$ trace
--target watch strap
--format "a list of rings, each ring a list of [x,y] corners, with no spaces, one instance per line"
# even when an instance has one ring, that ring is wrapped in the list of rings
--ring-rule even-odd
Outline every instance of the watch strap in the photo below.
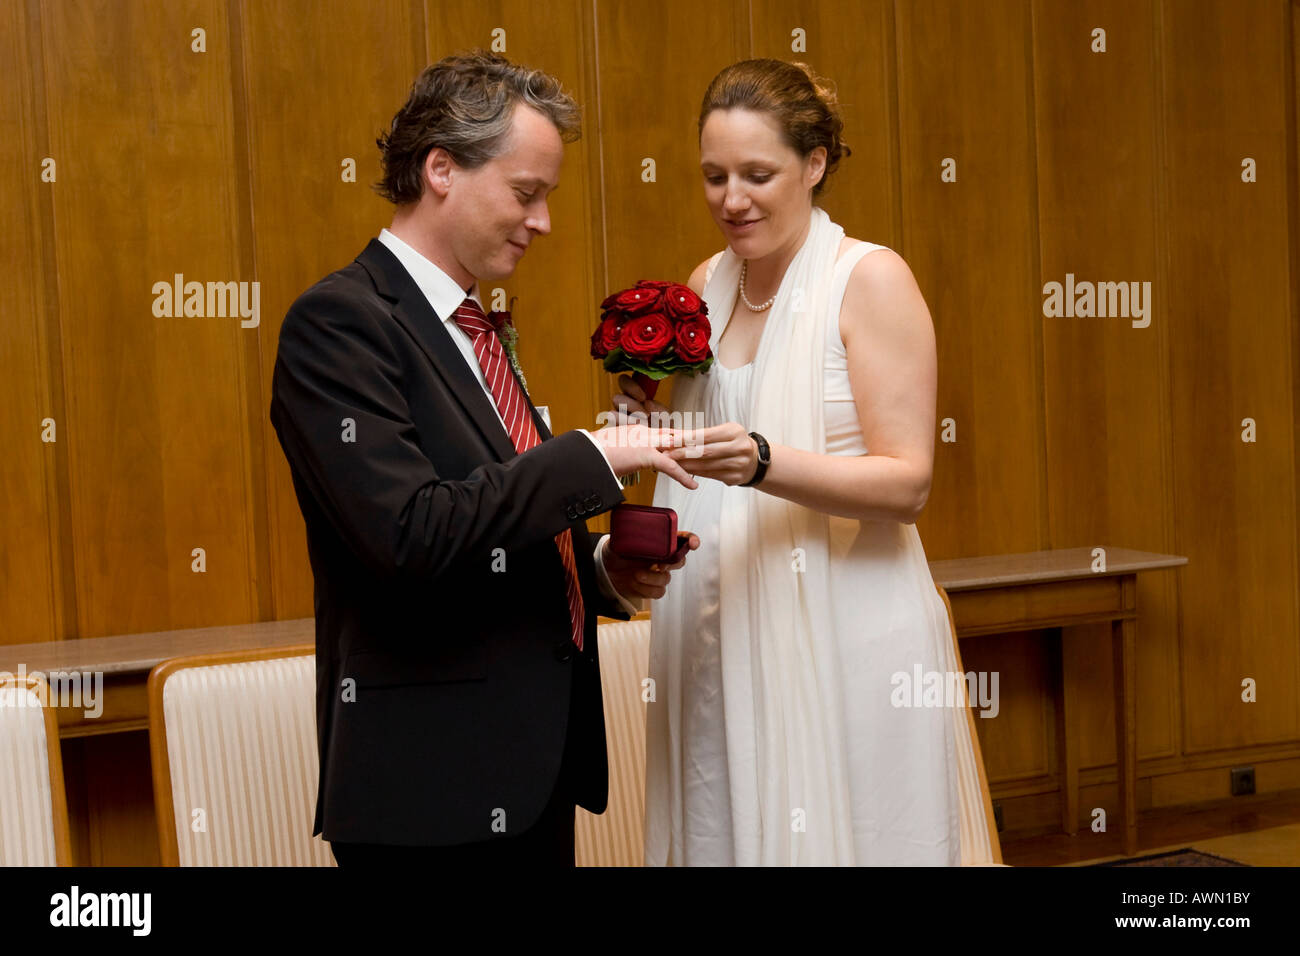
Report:
[[[740,487],[750,487],[758,484],[763,478],[770,463],[770,447],[765,438],[756,432],[750,432],[748,436],[755,440],[758,450],[758,459],[755,472],[749,481],[743,483]]]

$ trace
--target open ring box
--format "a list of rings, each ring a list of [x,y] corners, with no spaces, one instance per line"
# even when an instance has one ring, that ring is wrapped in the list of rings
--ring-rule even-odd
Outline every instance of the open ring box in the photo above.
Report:
[[[677,532],[677,515],[674,509],[623,503],[612,508],[609,548],[621,558],[665,564],[676,564],[689,550],[690,535]]]

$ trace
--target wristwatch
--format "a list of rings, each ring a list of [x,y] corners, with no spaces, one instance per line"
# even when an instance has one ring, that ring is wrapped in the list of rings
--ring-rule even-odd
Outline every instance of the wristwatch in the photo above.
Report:
[[[755,440],[758,450],[758,460],[755,472],[749,481],[743,483],[740,487],[747,487],[756,485],[762,480],[771,461],[769,444],[758,432],[750,432],[748,436]]]

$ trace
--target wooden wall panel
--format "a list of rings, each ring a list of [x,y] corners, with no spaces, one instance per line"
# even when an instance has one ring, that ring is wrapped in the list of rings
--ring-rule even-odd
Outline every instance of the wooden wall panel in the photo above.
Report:
[[[896,248],[901,244],[900,197],[896,125],[897,76],[894,55],[893,3],[885,0],[850,3],[829,3],[813,1],[753,0],[751,23],[754,56],[806,63],[834,82],[844,121],[843,137],[852,152],[831,178],[818,203],[851,236]],[[805,47],[801,53],[792,49],[795,29],[803,30]]]
[[[700,4],[684,0],[635,0],[599,5],[597,29],[607,252],[606,285],[610,291],[627,286],[642,278],[668,278],[684,282],[696,264],[726,246],[704,203],[699,157],[698,119],[700,104],[709,81],[724,67],[749,55],[747,8],[741,3]],[[643,159],[656,161],[656,182],[643,182]],[[646,37],[672,38],[647,58]]]
[[[52,301],[46,289],[54,286],[41,237],[49,233],[39,225],[49,209],[49,197],[56,184],[41,182],[42,161],[45,156],[37,80],[40,48],[31,42],[25,9],[17,3],[0,6],[0,60],[11,65],[0,77],[0,247],[0,255],[8,265],[7,281],[0,285],[0,369],[7,383],[0,409],[0,445],[5,451],[6,463],[0,471],[0,499],[4,504],[4,519],[0,524],[0,644],[57,639],[71,623],[64,618],[61,596],[60,556],[65,554],[59,523],[57,485],[60,470],[66,466],[66,424],[61,413],[62,390],[51,380],[50,333],[57,344],[57,300]],[[57,443],[42,442],[42,419],[55,418]]]
[[[630,0],[596,4],[596,39],[599,76],[603,212],[605,226],[604,285],[607,292],[627,287],[644,277],[686,282],[693,268],[726,245],[705,204],[699,160],[698,112],[709,82],[723,67],[750,56],[749,6],[744,0],[704,4],[681,0]],[[647,479],[630,489],[629,500],[646,504],[653,499],[654,482]],[[644,160],[655,160],[655,182],[643,181]],[[609,407],[608,395],[616,389],[614,376],[602,376],[608,380],[603,407]],[[671,408],[671,385],[657,396]],[[659,48],[647,55],[647,37],[655,37]]]
[[[1132,317],[1037,316],[1042,325],[1050,531],[1052,547],[1093,547],[1112,543],[1166,554],[1173,550],[1169,417],[1167,276],[1160,269],[1156,194],[1160,185],[1153,3],[1111,0],[1086,6],[1066,6],[1035,0],[1033,29],[1041,291],[1047,282],[1121,283],[1151,293],[1142,299],[1151,324],[1135,329]],[[1139,639],[1139,754],[1144,757],[1171,754],[1178,744],[1177,683],[1167,679],[1178,667],[1175,574],[1163,573],[1138,577],[1141,624]],[[1113,689],[1108,626],[1093,626],[1069,635],[1064,646],[1066,671],[1077,687],[1079,725],[1100,731],[1083,737],[1081,767],[1115,763]],[[1106,52],[1094,52],[1093,28],[1106,29]]]
[[[902,168],[903,254],[926,295],[936,330],[940,372],[937,417],[956,420],[956,442],[936,442],[935,474],[929,504],[918,525],[931,559],[1033,550],[1047,546],[1035,203],[1027,5],[1019,0],[954,5],[936,0],[897,4],[900,163]],[[941,182],[941,165],[948,157],[956,161],[956,182]]]
[[[0,531],[0,642],[185,627],[311,614],[313,590],[300,517],[266,407],[283,311],[309,284],[350,261],[392,215],[368,186],[380,173],[374,143],[425,63],[504,35],[508,57],[556,73],[584,107],[583,139],[567,147],[561,188],[551,200],[553,228],[502,287],[516,302],[523,360],[536,401],[550,405],[557,430],[594,425],[613,385],[586,352],[601,297],[644,276],[678,278],[724,245],[705,208],[698,164],[697,108],[716,71],[750,55],[804,60],[837,83],[854,155],[845,160],[823,203],[851,235],[889,245],[908,260],[934,317],[939,351],[938,418],[956,421],[956,443],[936,442],[935,486],[918,527],[930,558],[1106,543],[1188,554],[1190,566],[1140,583],[1139,747],[1145,773],[1208,772],[1235,760],[1300,757],[1296,491],[1297,337],[1296,3],[1292,0],[1091,0],[1067,5],[1035,0],[723,0],[570,0],[545,8],[518,0],[486,2],[249,0],[32,0],[0,9],[0,53],[14,66],[0,83],[4,240],[15,279],[0,294],[0,369],[8,382],[0,435],[10,453],[0,483],[8,507]],[[977,721],[995,790],[1028,801],[1054,787],[1052,661],[1039,634],[984,637],[962,649],[968,668],[1000,672],[1001,719]],[[1103,633],[1080,631],[1066,643],[1066,666],[1078,689],[1086,786],[1104,785],[1113,753],[1109,662]],[[1077,279],[1153,282],[1152,326],[1136,330],[1121,320],[1043,317],[1043,283]],[[260,281],[261,324],[254,330],[226,318],[154,318],[152,284],[179,272],[197,281]],[[58,445],[39,443],[39,418],[58,418]],[[58,159],[58,183],[39,183],[39,159]],[[1240,703],[1241,678],[1259,680],[1259,704]],[[207,574],[190,572],[190,548],[207,548]],[[1088,49],[1095,26],[1108,30],[1105,55]],[[1258,183],[1240,181],[1245,156],[1258,162]],[[357,159],[357,182],[342,182],[340,161]],[[207,52],[190,51],[193,28],[206,29]],[[1258,442],[1240,441],[1245,417],[1257,421]],[[944,158],[956,160],[957,182],[940,181]],[[807,51],[790,50],[793,28],[806,30]],[[656,182],[642,181],[642,159],[656,160]],[[644,481],[629,497],[647,501],[654,482]]]
[[[41,8],[51,153],[60,164],[53,223],[67,407],[62,435],[69,444],[73,546],[78,576],[79,633],[86,636],[249,621],[258,612],[247,491],[249,439],[245,425],[241,336],[256,335],[236,318],[155,317],[153,285],[181,273],[189,281],[241,281],[234,223],[238,215],[232,181],[231,67],[225,5],[214,0],[196,0],[160,5],[140,1],[73,4],[50,1]],[[206,53],[191,52],[191,32],[206,29]],[[190,570],[194,548],[206,549],[206,573]]]
[[[534,403],[549,406],[554,431],[596,427],[595,413],[609,405],[608,391],[597,405],[593,389],[600,366],[589,356],[590,336],[600,315],[598,305],[605,295],[599,273],[601,240],[598,212],[599,138],[594,57],[587,23],[593,18],[591,0],[561,0],[543,5],[523,0],[495,0],[472,4],[430,4],[428,37],[430,61],[474,47],[492,48],[494,30],[504,30],[505,56],[556,76],[582,108],[582,138],[566,146],[559,185],[548,200],[552,234],[534,240],[509,280],[491,283],[481,291],[489,299],[501,288],[506,301],[515,300],[512,317],[519,331],[519,356]]]
[[[257,277],[262,281],[264,317],[261,327],[257,414],[250,426],[264,451],[270,562],[273,574],[276,619],[292,619],[313,615],[313,580],[307,556],[304,526],[285,459],[269,418],[270,390],[279,332],[286,311],[297,296],[327,274],[349,264],[392,219],[392,206],[370,188],[382,173],[375,138],[387,128],[425,62],[423,12],[418,0],[333,5],[328,16],[316,16],[320,4],[305,0],[274,0],[247,4],[243,9],[242,50],[248,93],[239,118],[248,136],[252,220],[255,224]],[[343,160],[355,160],[355,182],[343,180]]]
[[[1035,177],[1028,5],[1018,0],[956,5],[931,0],[897,4],[898,103],[903,232],[901,249],[926,297],[936,330],[939,366],[938,421],[955,420],[956,442],[936,441],[934,478],[927,508],[916,524],[930,559],[1048,548],[1036,228]],[[963,657],[968,670],[998,671],[1003,698],[1039,702],[1022,710],[1025,718],[981,720],[979,729],[986,751],[1017,755],[1016,765],[1003,768],[1006,778],[1048,769],[1052,732],[1043,703],[1052,687],[1044,641],[1021,638],[999,643],[984,641]],[[940,180],[945,159],[956,160],[956,182]]]
[[[723,67],[749,55],[747,8],[742,3],[695,4],[678,0],[664,4],[639,0],[633,3],[599,4],[597,30],[600,77],[604,212],[606,227],[605,284],[610,291],[628,286],[642,278],[668,278],[684,282],[695,265],[726,246],[706,207],[699,163],[698,113],[707,84]],[[646,36],[670,37],[653,74],[646,69],[644,50]],[[655,161],[655,182],[643,181],[644,160]]]
[[[961,642],[962,663],[967,672],[998,673],[999,712],[993,719],[976,716],[975,723],[989,780],[1004,786],[1027,780],[1044,779],[1055,772],[1054,748],[1055,740],[1051,708],[1053,680],[1050,668],[1051,657],[1045,642],[1037,631],[966,639]]]
[[[1168,142],[1167,191],[1171,283],[1167,295],[1170,324],[1176,549],[1191,560],[1182,571],[1183,681],[1186,754],[1300,737],[1300,643],[1296,641],[1295,422],[1292,413],[1296,384],[1291,351],[1296,304],[1290,297],[1295,237],[1288,238],[1288,181],[1293,189],[1297,170],[1289,168],[1284,74],[1288,33],[1285,6],[1268,0],[1248,0],[1236,5],[1192,0],[1162,3],[1161,76]],[[1257,162],[1258,182],[1242,183],[1242,160],[1248,156]],[[1242,680],[1258,681],[1258,702],[1242,703]],[[1242,442],[1243,420],[1256,421],[1257,442]]]

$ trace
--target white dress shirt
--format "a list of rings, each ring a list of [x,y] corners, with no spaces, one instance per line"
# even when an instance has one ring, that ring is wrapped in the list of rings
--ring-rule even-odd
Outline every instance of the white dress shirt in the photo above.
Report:
[[[377,237],[399,260],[425,296],[486,394],[489,404],[505,430],[505,425],[474,350],[472,338],[451,318],[467,296],[482,306],[477,281],[467,291],[436,265],[386,228]],[[644,608],[644,599],[633,602],[621,595],[613,586],[604,565],[603,555],[609,535],[601,536],[594,553],[594,562],[601,591],[608,597],[617,601],[629,614],[636,614]],[[586,429],[579,429],[595,445],[609,466],[608,456],[598,441]]]

